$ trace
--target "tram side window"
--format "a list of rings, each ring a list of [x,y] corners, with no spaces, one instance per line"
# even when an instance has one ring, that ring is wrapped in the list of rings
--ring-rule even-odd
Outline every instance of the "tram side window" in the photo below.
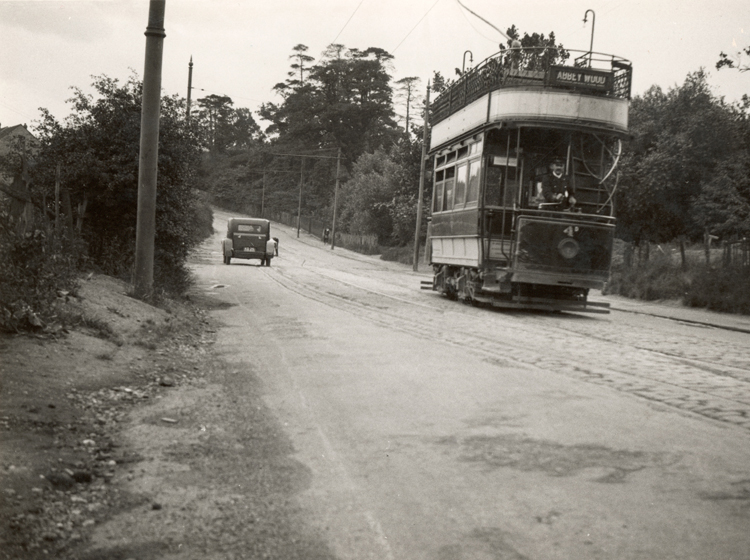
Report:
[[[467,183],[467,176],[468,164],[466,163],[458,165],[456,174],[454,200],[453,207],[457,209],[464,207],[466,201]]]
[[[503,174],[502,172],[504,168],[497,166],[490,165],[487,169],[484,198],[484,202],[486,206],[500,206],[500,202],[502,197],[502,186]]]
[[[477,205],[479,193],[479,182],[481,164],[479,160],[474,160],[469,163],[466,202],[466,207],[472,207]]]
[[[453,207],[453,195],[455,179],[455,167],[446,168],[445,170],[444,194],[442,208],[443,211],[451,210]]]
[[[516,167],[510,166],[490,165],[487,169],[487,174],[485,190],[485,206],[499,206],[512,207],[517,196],[519,187],[518,182],[518,172]]]
[[[433,212],[441,212],[443,203],[444,175],[444,171],[442,170],[435,173],[435,187],[434,189],[435,193],[434,197]]]

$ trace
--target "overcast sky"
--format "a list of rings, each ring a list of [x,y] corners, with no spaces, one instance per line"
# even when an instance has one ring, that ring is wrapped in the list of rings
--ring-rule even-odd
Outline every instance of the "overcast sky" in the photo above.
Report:
[[[187,95],[188,61],[193,56],[193,99],[212,93],[229,95],[237,106],[256,110],[262,102],[279,101],[271,88],[286,78],[293,46],[301,43],[309,47],[308,53],[317,59],[326,46],[334,42],[357,48],[380,47],[394,55],[394,79],[417,75],[423,91],[434,70],[452,78],[467,49],[472,53],[475,64],[496,52],[503,39],[498,32],[461,8],[456,0],[242,0],[167,0],[162,85],[165,94]],[[595,10],[594,51],[618,55],[632,61],[634,68],[634,95],[641,94],[654,83],[666,88],[682,83],[688,73],[705,67],[715,92],[733,102],[750,91],[750,72],[714,69],[720,52],[734,53],[750,44],[750,6],[746,0],[462,0],[464,4],[502,30],[514,24],[523,32],[554,33],[566,48],[588,50],[593,22],[582,23],[587,9]],[[68,115],[71,85],[90,91],[91,76],[104,74],[124,81],[133,71],[142,77],[149,0],[0,0],[0,126],[38,121],[42,106],[61,119]]]

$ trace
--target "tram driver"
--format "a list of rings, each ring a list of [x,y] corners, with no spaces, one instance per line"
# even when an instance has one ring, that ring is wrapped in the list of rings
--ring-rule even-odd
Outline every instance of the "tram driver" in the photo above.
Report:
[[[557,157],[549,163],[549,173],[541,176],[537,181],[537,192],[543,203],[559,204],[568,207],[574,207],[576,203],[575,194],[575,185],[569,180],[569,176],[565,174],[565,163],[563,158]]]

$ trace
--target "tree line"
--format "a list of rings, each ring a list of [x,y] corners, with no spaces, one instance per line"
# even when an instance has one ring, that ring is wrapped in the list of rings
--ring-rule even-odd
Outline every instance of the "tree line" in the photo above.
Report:
[[[341,182],[337,228],[344,232],[376,235],[381,246],[404,246],[413,242],[424,119],[423,84],[415,77],[393,80],[394,56],[380,48],[357,49],[331,44],[316,61],[304,44],[293,46],[285,78],[274,86],[276,101],[263,103],[256,115],[223,94],[199,98],[188,117],[186,99],[175,95],[162,97],[159,150],[155,286],[178,292],[190,284],[185,264],[189,251],[211,231],[206,199],[235,210],[250,208],[302,213],[324,221],[331,219],[337,154],[341,151]],[[60,121],[43,109],[36,131],[39,141],[28,175],[28,200],[41,220],[31,230],[18,234],[7,197],[0,208],[0,300],[6,319],[19,311],[18,294],[7,287],[24,275],[38,273],[39,282],[52,277],[45,259],[29,260],[31,254],[59,251],[43,244],[75,237],[76,257],[65,260],[72,267],[88,266],[124,278],[130,273],[134,255],[142,82],[134,75],[123,83],[103,75],[93,78],[92,95],[73,87],[70,115]],[[631,100],[630,133],[621,162],[616,201],[618,215],[617,236],[634,243],[670,241],[677,238],[697,240],[707,232],[728,240],[750,234],[750,100],[730,103],[712,93],[704,69],[688,74],[683,84],[664,90],[656,85]],[[564,52],[552,33],[528,35],[511,26],[507,35],[523,45],[547,47],[552,53]],[[0,159],[7,176],[19,173],[24,161],[21,148]],[[46,227],[58,212],[69,235],[62,237]],[[450,80],[434,72],[433,85],[438,91],[450,84]],[[54,281],[41,291],[47,299],[55,297]],[[56,188],[64,194],[61,204],[55,201]],[[428,173],[425,194],[431,193],[431,179]],[[734,67],[722,59],[717,67]]]

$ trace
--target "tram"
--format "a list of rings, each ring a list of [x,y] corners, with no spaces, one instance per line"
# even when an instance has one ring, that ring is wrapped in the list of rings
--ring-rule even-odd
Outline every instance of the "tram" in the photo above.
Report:
[[[615,224],[614,196],[618,180],[617,166],[628,131],[628,110],[631,91],[632,63],[614,55],[586,52],[571,60],[577,51],[519,47],[505,49],[468,71],[438,96],[431,109],[431,144],[429,152],[434,161],[432,206],[428,235],[428,259],[434,270],[432,289],[452,299],[507,308],[608,313],[608,304],[588,301],[589,289],[601,289],[609,276]]]

